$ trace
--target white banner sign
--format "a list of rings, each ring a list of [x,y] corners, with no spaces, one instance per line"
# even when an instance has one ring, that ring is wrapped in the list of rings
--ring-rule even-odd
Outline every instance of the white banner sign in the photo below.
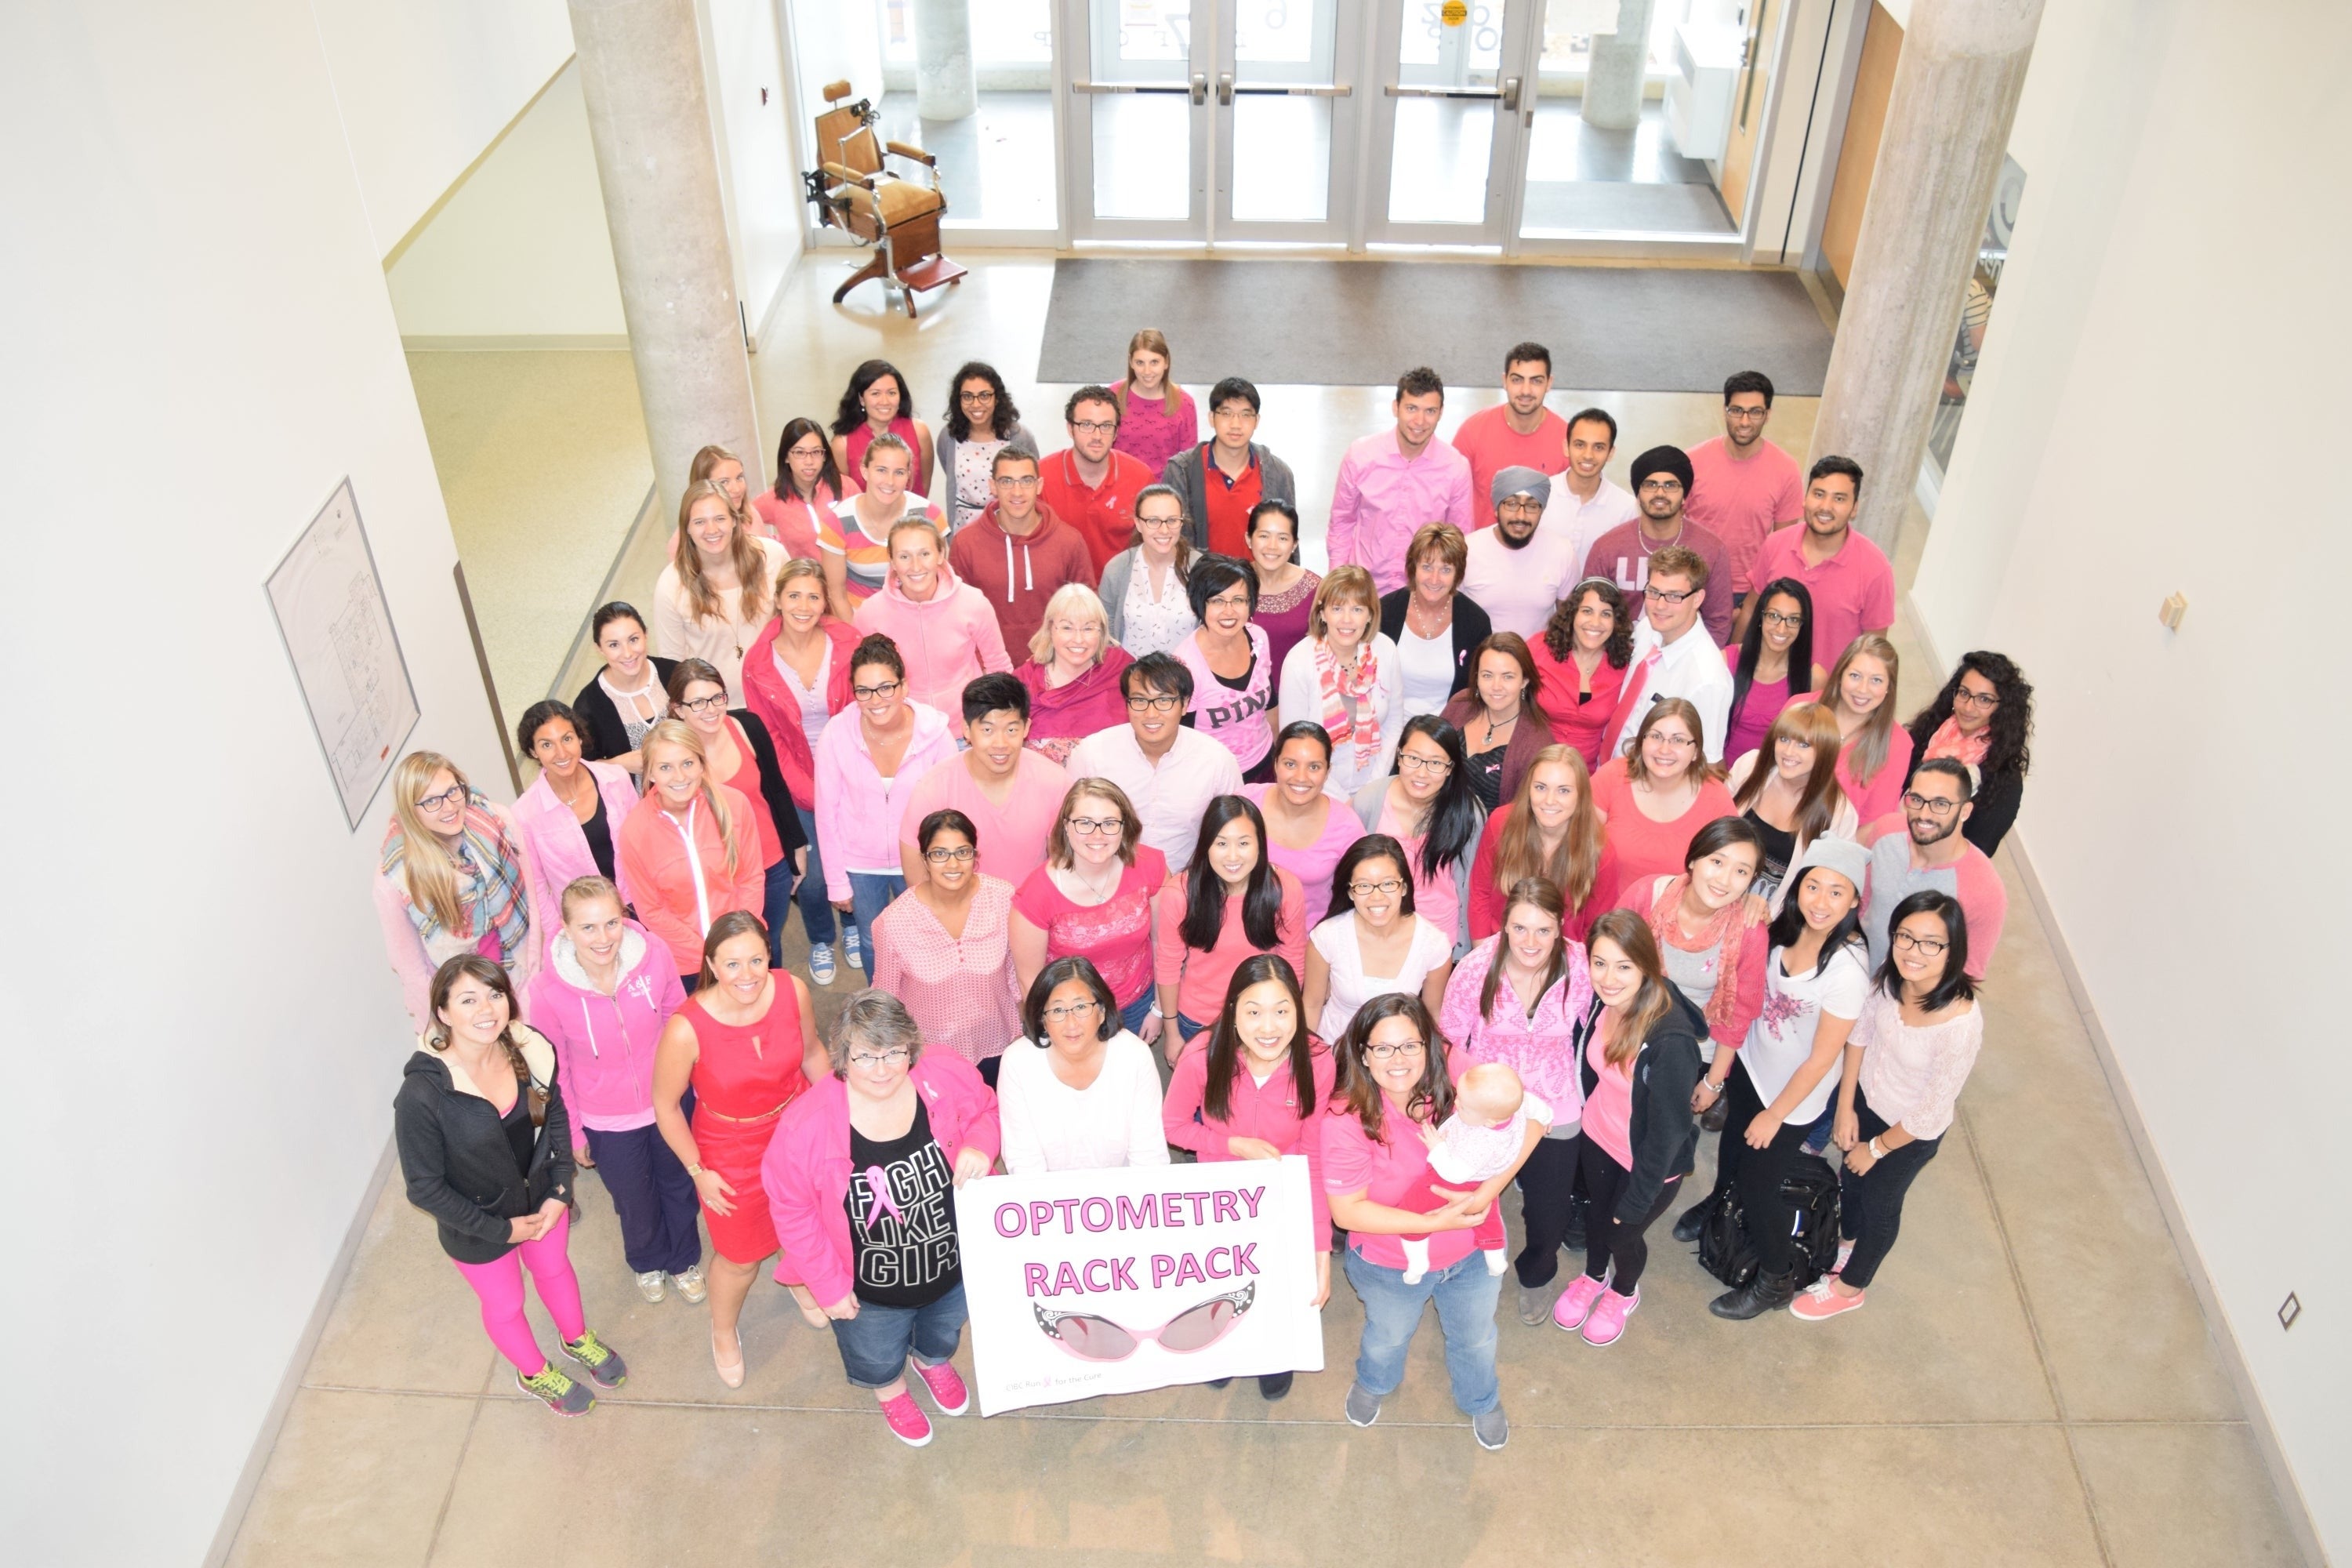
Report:
[[[1321,1370],[1323,1358],[1307,1163],[1292,1155],[1278,1161],[1244,1161],[989,1177],[957,1194],[959,1244],[972,1332],[977,1389],[982,1414],[1235,1376]]]

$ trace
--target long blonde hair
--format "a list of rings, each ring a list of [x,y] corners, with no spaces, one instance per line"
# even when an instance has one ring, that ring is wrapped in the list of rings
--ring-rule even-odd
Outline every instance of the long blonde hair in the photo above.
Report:
[[[1524,772],[1500,835],[1496,862],[1496,886],[1506,892],[1529,878],[1549,882],[1559,892],[1566,910],[1571,913],[1591,895],[1605,842],[1603,825],[1593,798],[1589,770],[1581,752],[1571,745],[1555,743],[1538,751]],[[1540,831],[1529,804],[1535,773],[1547,763],[1567,766],[1575,780],[1578,801],[1565,827],[1559,850],[1547,857],[1542,850]]]
[[[765,559],[751,530],[747,528],[720,487],[706,478],[688,483],[679,504],[673,561],[697,622],[724,614],[721,602],[703,574],[698,547],[691,537],[688,525],[696,503],[706,498],[717,498],[729,513],[731,528],[729,550],[740,584],[741,619],[753,624],[764,618],[772,590],[765,577]]]
[[[436,831],[420,815],[416,804],[436,773],[446,770],[466,793],[469,807],[473,792],[467,778],[453,761],[436,752],[420,751],[408,753],[394,766],[391,786],[394,815],[405,844],[400,868],[411,903],[425,910],[442,931],[463,931],[467,926],[452,861]]]
[[[695,757],[701,769],[700,796],[719,831],[725,849],[725,869],[730,879],[737,874],[740,859],[739,830],[741,826],[727,807],[711,773],[707,753],[699,737],[684,721],[673,718],[658,721],[646,731],[641,743],[641,756],[648,777],[652,770],[651,750],[657,744],[677,746]]]
[[[688,480],[690,484],[709,480],[719,463],[732,461],[743,469],[746,492],[744,510],[739,510],[730,505],[730,512],[739,523],[756,531],[757,517],[749,512],[751,494],[748,467],[740,458],[726,447],[714,444],[705,446],[697,452],[689,467]]]
[[[1137,352],[1152,352],[1167,362],[1163,379],[1162,409],[1168,416],[1174,417],[1180,411],[1180,394],[1173,369],[1172,352],[1165,336],[1156,329],[1146,328],[1138,331],[1131,339],[1127,351],[1124,373],[1117,390],[1118,405],[1123,422],[1128,412],[1129,391],[1133,379],[1132,360]]]
[[[1888,638],[1867,632],[1853,640],[1829,672],[1822,695],[1833,712],[1843,699],[1843,680],[1854,660],[1861,656],[1878,659],[1885,670],[1887,689],[1877,709],[1865,720],[1850,742],[1849,769],[1856,783],[1866,786],[1886,763],[1895,721],[1895,690],[1899,676],[1899,657]]]
[[[1028,642],[1030,658],[1043,668],[1051,666],[1055,653],[1051,627],[1059,619],[1089,620],[1103,629],[1103,640],[1097,648],[1095,662],[1098,664],[1111,645],[1108,628],[1108,612],[1096,590],[1082,583],[1068,583],[1058,588],[1045,603],[1038,628]]]

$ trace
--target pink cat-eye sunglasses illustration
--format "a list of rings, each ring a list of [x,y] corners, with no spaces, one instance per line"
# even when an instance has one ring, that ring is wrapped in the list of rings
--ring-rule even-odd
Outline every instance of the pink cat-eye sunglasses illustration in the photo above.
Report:
[[[1071,1355],[1090,1362],[1118,1362],[1132,1356],[1142,1342],[1152,1342],[1172,1352],[1190,1353],[1203,1350],[1225,1337],[1249,1310],[1255,1297],[1255,1282],[1235,1290],[1218,1295],[1185,1310],[1158,1329],[1131,1329],[1094,1313],[1059,1310],[1033,1303],[1033,1312],[1041,1330]]]

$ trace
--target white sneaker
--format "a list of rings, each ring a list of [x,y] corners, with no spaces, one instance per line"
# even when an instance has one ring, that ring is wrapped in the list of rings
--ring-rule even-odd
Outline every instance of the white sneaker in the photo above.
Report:
[[[656,1269],[637,1274],[635,1278],[637,1287],[646,1300],[650,1303],[660,1303],[666,1297],[665,1284],[666,1277],[663,1271]]]
[[[707,1298],[707,1287],[702,1268],[697,1264],[669,1277],[684,1300],[690,1304],[701,1304]]]
[[[828,943],[812,944],[809,952],[809,969],[812,979],[819,985],[831,985],[836,974],[835,961],[832,946]]]

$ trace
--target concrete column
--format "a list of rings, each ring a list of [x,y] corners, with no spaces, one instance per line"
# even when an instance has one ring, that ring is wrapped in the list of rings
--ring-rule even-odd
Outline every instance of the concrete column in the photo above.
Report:
[[[1599,129],[1624,131],[1637,128],[1642,110],[1650,30],[1654,6],[1653,0],[1620,0],[1616,32],[1594,36],[1580,109],[1581,121]]]
[[[763,487],[763,456],[738,304],[694,0],[568,0],[572,28],[663,517],[674,517],[695,451],[708,443],[724,445],[742,457],[753,490]]]
[[[976,79],[971,39],[970,0],[916,0],[914,10],[918,115],[926,121],[953,121],[977,112]]]
[[[1916,0],[1906,29],[1811,446],[1811,457],[1840,453],[1860,463],[1866,477],[1854,525],[1892,553],[1907,501],[1914,490],[1957,332],[1967,283],[1979,248],[2042,8],[2042,0]]]

